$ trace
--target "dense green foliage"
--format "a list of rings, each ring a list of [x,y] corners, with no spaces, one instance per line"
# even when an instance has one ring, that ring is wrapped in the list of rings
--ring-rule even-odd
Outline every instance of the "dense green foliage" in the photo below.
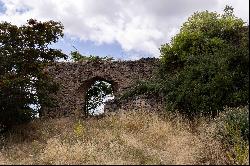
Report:
[[[130,87],[130,89],[126,91],[118,98],[122,100],[125,99],[139,95],[144,94],[157,96],[160,95],[164,95],[166,93],[166,89],[165,88],[162,84],[161,80],[156,80],[158,81],[153,80],[149,81],[143,81],[139,80],[133,85],[135,86]]]
[[[249,139],[249,109],[246,107],[240,108],[242,107],[236,108],[227,108],[229,107],[225,108],[226,111],[220,116],[219,121],[223,122],[222,126],[218,127],[222,130],[220,131],[219,131],[223,137],[232,137],[229,139],[224,139],[227,140],[232,140],[232,139],[234,132],[239,132],[240,137],[245,141],[248,141]],[[229,130],[230,127],[230,132]],[[228,131],[225,131],[226,130]]]
[[[173,109],[177,109],[191,116],[199,114],[203,114],[216,115],[218,111],[223,110],[224,105],[232,107],[248,104],[249,94],[249,50],[248,29],[244,29],[244,22],[240,19],[234,16],[232,8],[227,6],[222,15],[207,11],[193,14],[183,25],[180,30],[180,33],[175,36],[169,44],[162,45],[161,50],[161,58],[163,65],[161,71],[161,75],[169,81],[165,85],[168,90],[166,96],[167,100],[170,104],[168,106]]]
[[[178,110],[191,118],[195,115],[217,115],[219,111],[223,110],[223,107],[228,106],[233,107],[248,104],[249,94],[249,48],[248,27],[244,27],[244,22],[240,19],[234,16],[232,8],[227,6],[222,14],[206,11],[198,13],[194,13],[182,26],[179,33],[172,38],[171,42],[163,45],[160,48],[162,64],[159,71],[158,80],[147,83],[142,83],[133,89],[131,94],[150,93],[159,93],[165,97],[168,110]]]
[[[219,139],[222,143],[227,153],[227,158],[228,158],[230,162],[229,164],[248,164],[243,162],[247,161],[247,158],[246,158],[249,154],[249,148],[248,150],[249,144],[249,109],[246,107],[239,108],[241,107],[237,108],[225,108],[225,112],[221,114],[220,113],[220,117],[216,119],[217,123],[217,135]]]
[[[49,48],[49,44],[56,42],[59,38],[63,36],[63,27],[60,23],[52,21],[45,22],[41,22],[31,19],[26,23],[28,24],[19,27],[6,22],[0,23],[0,125],[7,127],[30,120],[37,114],[36,109],[30,105],[37,105],[40,110],[43,106],[52,104],[50,99],[48,98],[47,94],[56,90],[57,86],[53,83],[48,80],[50,80],[43,70],[49,62],[53,62],[59,58],[67,58],[60,50]]]
[[[169,81],[167,85],[169,89],[167,96],[167,100],[172,103],[173,109],[179,109],[192,116],[199,113],[211,114],[212,113],[215,115],[218,110],[222,110],[224,106],[233,106],[246,105],[248,101],[248,89],[249,85],[248,80],[248,55],[247,50],[243,50],[235,48],[228,48],[228,50],[219,51],[213,54],[204,54],[202,58],[198,58],[194,60],[189,59],[186,64],[181,71],[180,71],[172,77],[169,77]]]

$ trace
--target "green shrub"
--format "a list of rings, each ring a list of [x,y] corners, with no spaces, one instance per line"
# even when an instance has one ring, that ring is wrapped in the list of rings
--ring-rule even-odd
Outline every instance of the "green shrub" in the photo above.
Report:
[[[137,81],[134,86],[133,86],[122,94],[120,97],[120,99],[125,99],[136,96],[144,94],[151,95],[158,95],[163,94],[164,88],[161,83],[162,82],[152,81]]]
[[[231,108],[227,107],[226,106],[224,114],[223,112],[221,117],[220,115],[220,120],[230,127],[232,130],[236,131],[236,130],[240,132],[240,136],[242,137],[244,141],[249,141],[249,109],[246,107]],[[227,137],[232,137],[233,134],[229,132],[227,134]],[[222,133],[226,133],[222,131]]]
[[[177,109],[186,114],[192,116],[201,114],[204,115],[217,115],[218,111],[223,111],[223,106],[228,106],[233,107],[241,105],[246,105],[248,101],[248,92],[249,82],[248,80],[249,76],[247,64],[248,62],[248,54],[244,54],[241,50],[236,50],[236,48],[228,48],[228,49],[217,52],[213,54],[205,54],[201,57],[196,59],[198,62],[193,61],[191,58],[186,61],[186,66],[174,76],[169,78],[168,83],[164,85],[169,89],[166,95],[167,97],[167,101],[169,101],[168,108],[173,107],[173,109]],[[234,69],[231,69],[231,64],[234,58],[234,57],[238,57],[238,64],[234,66]]]
[[[222,143],[226,151],[227,157],[230,163],[228,164],[247,164],[248,157],[249,153],[249,110],[247,107],[229,108],[227,107],[222,115],[217,119],[218,137]]]
[[[167,110],[177,110],[192,118],[198,115],[216,116],[225,106],[234,107],[248,104],[249,94],[249,51],[248,28],[244,27],[244,22],[233,15],[233,9],[227,6],[223,14],[219,14],[207,11],[193,14],[182,26],[179,33],[173,38],[170,43],[165,44],[160,48],[162,65],[160,69],[159,76],[164,94],[167,102]]]

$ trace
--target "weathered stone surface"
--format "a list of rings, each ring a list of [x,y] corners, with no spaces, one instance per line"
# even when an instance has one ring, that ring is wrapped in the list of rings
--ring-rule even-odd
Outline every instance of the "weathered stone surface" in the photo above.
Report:
[[[144,111],[148,111],[159,112],[164,110],[165,103],[163,99],[159,96],[141,95],[139,96],[137,96],[126,99],[120,100],[111,100],[105,103],[105,107],[104,108],[105,114],[111,114],[114,112],[118,112],[130,110],[128,111],[140,111],[140,110]]]
[[[106,81],[112,84],[113,89],[115,97],[120,95],[137,81],[140,80],[147,80],[153,78],[155,69],[159,66],[159,59],[153,58],[145,58],[135,61],[94,61],[72,62],[62,62],[56,63],[48,67],[46,71],[53,78],[55,82],[59,83],[60,87],[59,91],[55,94],[50,94],[57,102],[57,106],[53,108],[46,108],[43,112],[43,116],[53,117],[74,116],[84,116],[85,97],[88,89],[95,81],[100,80]],[[135,108],[139,107],[143,108],[142,104],[146,108],[148,103],[151,101],[147,99],[136,99],[136,101],[132,101],[130,100],[127,104],[123,101],[122,107],[120,104],[119,108],[125,109],[130,109],[129,105]],[[117,108],[113,102],[114,105],[107,104],[105,112],[110,111]]]

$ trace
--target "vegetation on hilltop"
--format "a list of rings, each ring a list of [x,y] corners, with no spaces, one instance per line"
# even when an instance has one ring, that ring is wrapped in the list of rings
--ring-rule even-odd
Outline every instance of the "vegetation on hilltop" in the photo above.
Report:
[[[71,59],[75,62],[79,62],[88,60],[91,61],[103,61],[101,60],[111,61],[115,59],[112,57],[107,57],[109,56],[102,57],[98,56],[90,55],[89,56],[83,55],[78,51],[71,51],[70,56],[71,54]]]

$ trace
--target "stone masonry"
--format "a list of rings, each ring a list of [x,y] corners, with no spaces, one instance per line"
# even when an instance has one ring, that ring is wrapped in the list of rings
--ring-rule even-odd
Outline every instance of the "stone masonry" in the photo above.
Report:
[[[147,111],[160,112],[164,110],[165,104],[165,103],[162,97],[158,96],[150,95],[140,95],[138,96],[130,97],[126,99],[120,100],[112,100],[108,101],[105,103],[104,112],[106,114],[112,114],[118,112],[129,111],[127,110],[134,111]]]
[[[123,93],[127,89],[139,80],[147,80],[153,78],[155,69],[159,66],[159,59],[153,58],[145,58],[135,61],[93,61],[71,62],[58,62],[48,67],[45,71],[60,85],[59,90],[57,93],[51,95],[56,101],[57,106],[53,108],[45,108],[41,116],[50,117],[78,116],[84,116],[86,92],[93,83],[98,80],[103,81],[109,82],[112,86],[115,98]],[[142,107],[146,101],[141,101],[141,99],[137,99],[134,101],[129,101],[133,103],[124,103],[122,107],[120,102],[119,108],[124,108],[130,105],[129,110],[132,105],[138,105],[138,101]],[[118,103],[110,102],[105,106],[105,112],[113,110],[110,109],[117,109],[116,104]]]

